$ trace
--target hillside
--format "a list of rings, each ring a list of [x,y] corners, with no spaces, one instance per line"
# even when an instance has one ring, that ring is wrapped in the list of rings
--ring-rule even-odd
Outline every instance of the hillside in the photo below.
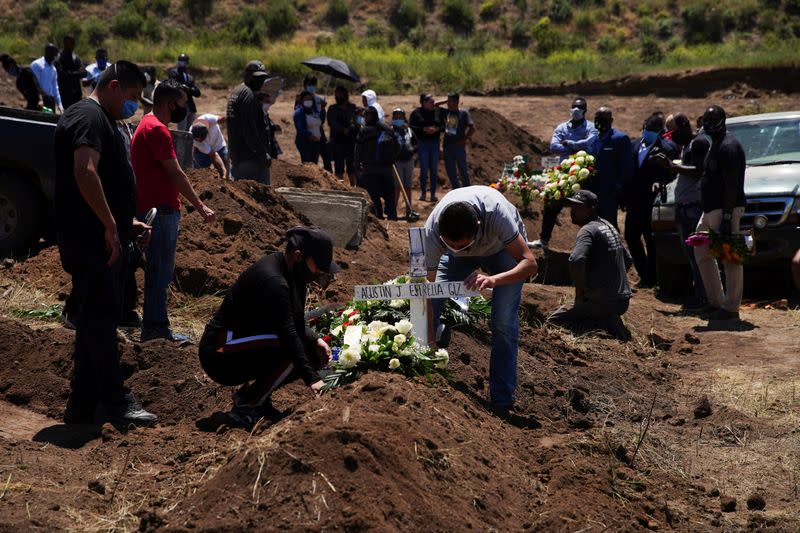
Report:
[[[191,53],[194,64],[216,74],[219,82],[228,84],[250,56],[263,58],[270,68],[295,80],[304,72],[298,60],[320,53],[342,57],[383,90],[414,89],[426,84],[445,89],[489,89],[521,83],[556,83],[588,79],[606,79],[643,71],[660,71],[702,66],[744,66],[792,64],[797,56],[800,15],[800,0],[736,0],[720,4],[707,0],[553,0],[538,2],[531,0],[353,0],[250,1],[240,0],[185,0],[37,1],[0,0],[0,49],[27,60],[39,55],[42,44],[71,32],[79,37],[79,52],[89,59],[95,46],[107,46],[112,56],[167,66],[181,50]]]

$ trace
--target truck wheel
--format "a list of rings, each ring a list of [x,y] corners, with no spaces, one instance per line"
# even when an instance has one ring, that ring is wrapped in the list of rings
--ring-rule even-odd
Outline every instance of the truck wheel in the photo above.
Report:
[[[32,187],[17,176],[6,174],[0,174],[0,256],[4,257],[25,252],[34,245],[38,237],[39,220],[41,213],[38,196]]]
[[[685,295],[689,286],[687,280],[691,280],[691,273],[687,265],[674,264],[657,257],[656,274],[659,295],[669,298],[676,298]]]

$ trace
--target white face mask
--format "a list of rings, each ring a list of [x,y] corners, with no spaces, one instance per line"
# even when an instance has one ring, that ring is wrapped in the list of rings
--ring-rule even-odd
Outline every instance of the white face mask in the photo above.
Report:
[[[309,109],[313,107],[314,106],[314,102],[310,100],[304,100],[303,103],[303,107],[307,109]]]
[[[271,104],[267,103],[262,104],[263,113],[268,113],[269,109],[271,108]]]

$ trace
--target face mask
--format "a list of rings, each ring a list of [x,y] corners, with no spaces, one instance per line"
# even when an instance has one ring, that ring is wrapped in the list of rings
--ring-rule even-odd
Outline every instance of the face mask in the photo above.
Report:
[[[467,245],[457,249],[452,247],[441,237],[440,238],[441,241],[449,251],[453,253],[458,253],[463,251],[467,249],[472,246],[475,242],[476,239],[474,239],[468,244]]]
[[[713,123],[703,123],[703,131],[708,135],[713,137],[718,136],[725,132],[725,120],[723,119]]]
[[[314,106],[314,102],[310,100],[304,100],[303,103],[303,107],[308,110],[309,109],[310,109]]]
[[[179,123],[185,119],[189,110],[185,107],[178,106],[170,112],[170,121],[173,123]]]
[[[271,104],[267,103],[261,105],[264,113],[268,113],[269,109],[271,108]]]
[[[359,125],[364,125],[365,123],[365,118],[361,116],[358,116],[356,119],[356,123]]]
[[[186,67],[188,63],[185,61],[177,61],[177,67],[180,68],[184,68]]]
[[[605,132],[611,129],[611,121],[606,119],[599,119],[595,121],[595,127],[598,131],[603,132]]]
[[[648,131],[650,130],[643,130],[642,137],[646,145],[651,145],[657,140],[659,136],[658,132]]]
[[[579,121],[584,119],[585,113],[583,109],[579,108],[572,108],[571,111],[571,120],[574,121]]]
[[[396,127],[401,127],[405,125],[405,121],[402,119],[393,119],[392,121],[392,125]]]
[[[682,129],[678,129],[673,132],[672,136],[672,140],[676,143],[681,146],[687,146],[692,139],[692,135],[691,131]]]
[[[264,80],[263,77],[253,77],[244,84],[254,92],[259,91],[263,85]]]
[[[131,100],[125,99],[123,103],[121,111],[120,118],[124,120],[129,118],[133,116],[136,112],[138,110],[139,104],[137,100]]]
[[[335,99],[336,103],[342,105],[342,104],[346,104],[348,102],[348,98],[346,97],[336,97]]]
[[[97,61],[97,65],[100,70],[105,70],[105,69],[107,66],[107,60],[105,59],[98,59]]]
[[[305,285],[317,281],[321,273],[313,273],[308,267],[305,258],[304,258],[293,267],[292,275],[294,280]]]
[[[312,85],[310,85],[306,87],[306,89],[309,93],[314,94],[316,93],[316,86]]]

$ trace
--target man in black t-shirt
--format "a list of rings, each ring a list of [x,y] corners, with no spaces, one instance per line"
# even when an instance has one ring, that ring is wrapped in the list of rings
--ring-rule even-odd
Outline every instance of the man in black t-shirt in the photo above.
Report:
[[[474,123],[468,110],[459,107],[460,97],[459,93],[450,93],[446,102],[446,108],[440,109],[441,119],[444,129],[443,147],[445,168],[453,189],[470,186],[468,171],[466,144],[475,133]]]
[[[263,109],[256,95],[262,87],[267,77],[266,69],[260,61],[252,60],[246,65],[243,77],[243,83],[235,87],[228,100],[226,121],[228,134],[228,145],[231,164],[231,176],[234,180],[243,179],[251,179],[269,186],[271,159]]]
[[[83,94],[81,81],[85,75],[84,66],[81,59],[75,51],[75,39],[71,36],[65,36],[63,39],[63,48],[55,61],[55,65],[58,75],[58,83],[64,109],[66,109],[83,98]]]
[[[199,356],[202,367],[212,380],[226,386],[244,385],[234,394],[234,404],[230,417],[235,424],[250,428],[259,419],[271,413],[271,393],[282,385],[299,378],[315,393],[319,392],[323,384],[318,371],[330,360],[331,348],[306,325],[304,316],[307,284],[339,271],[339,266],[333,261],[333,242],[329,234],[316,227],[295,227],[288,231],[286,253],[279,252],[263,257],[241,274],[206,328],[199,346]]]
[[[138,99],[145,82],[143,75],[135,64],[125,61],[120,61],[104,71],[90,97],[75,103],[61,117],[55,130],[55,150],[56,170],[55,203],[57,239],[62,266],[72,277],[72,295],[77,313],[74,321],[76,329],[71,390],[64,417],[65,423],[88,423],[103,420],[122,423],[151,424],[157,417],[143,409],[134,396],[124,385],[117,342],[117,326],[121,317],[124,279],[128,265],[128,251],[132,238],[149,239],[149,227],[135,220],[135,182],[122,137],[115,124],[116,120],[130,118],[138,108]]]
[[[32,110],[41,110],[40,97],[41,89],[35,76],[29,67],[20,67],[14,59],[7,54],[2,54],[0,57],[0,63],[7,74],[15,78],[16,82],[16,88],[26,100],[26,105],[25,109]]]
[[[664,165],[678,171],[700,176],[702,215],[696,231],[712,231],[728,236],[739,233],[739,224],[746,205],[744,186],[746,157],[740,142],[726,130],[726,115],[723,108],[715,105],[708,108],[703,115],[703,131],[711,140],[711,145],[701,167],[677,165],[662,160]],[[695,248],[695,256],[705,289],[708,305],[704,310],[711,320],[738,320],[743,287],[743,265],[723,261],[725,272],[725,286],[723,287],[716,258],[712,256],[708,245]]]
[[[571,208],[571,218],[573,223],[581,227],[573,250],[569,258],[570,269],[575,285],[575,302],[571,308],[565,306],[558,309],[548,318],[549,322],[585,330],[602,329],[621,339],[627,339],[629,334],[620,317],[627,311],[631,293],[626,273],[634,261],[622,242],[618,231],[611,223],[597,216],[599,204],[596,194],[586,190],[580,190],[567,199]]]

